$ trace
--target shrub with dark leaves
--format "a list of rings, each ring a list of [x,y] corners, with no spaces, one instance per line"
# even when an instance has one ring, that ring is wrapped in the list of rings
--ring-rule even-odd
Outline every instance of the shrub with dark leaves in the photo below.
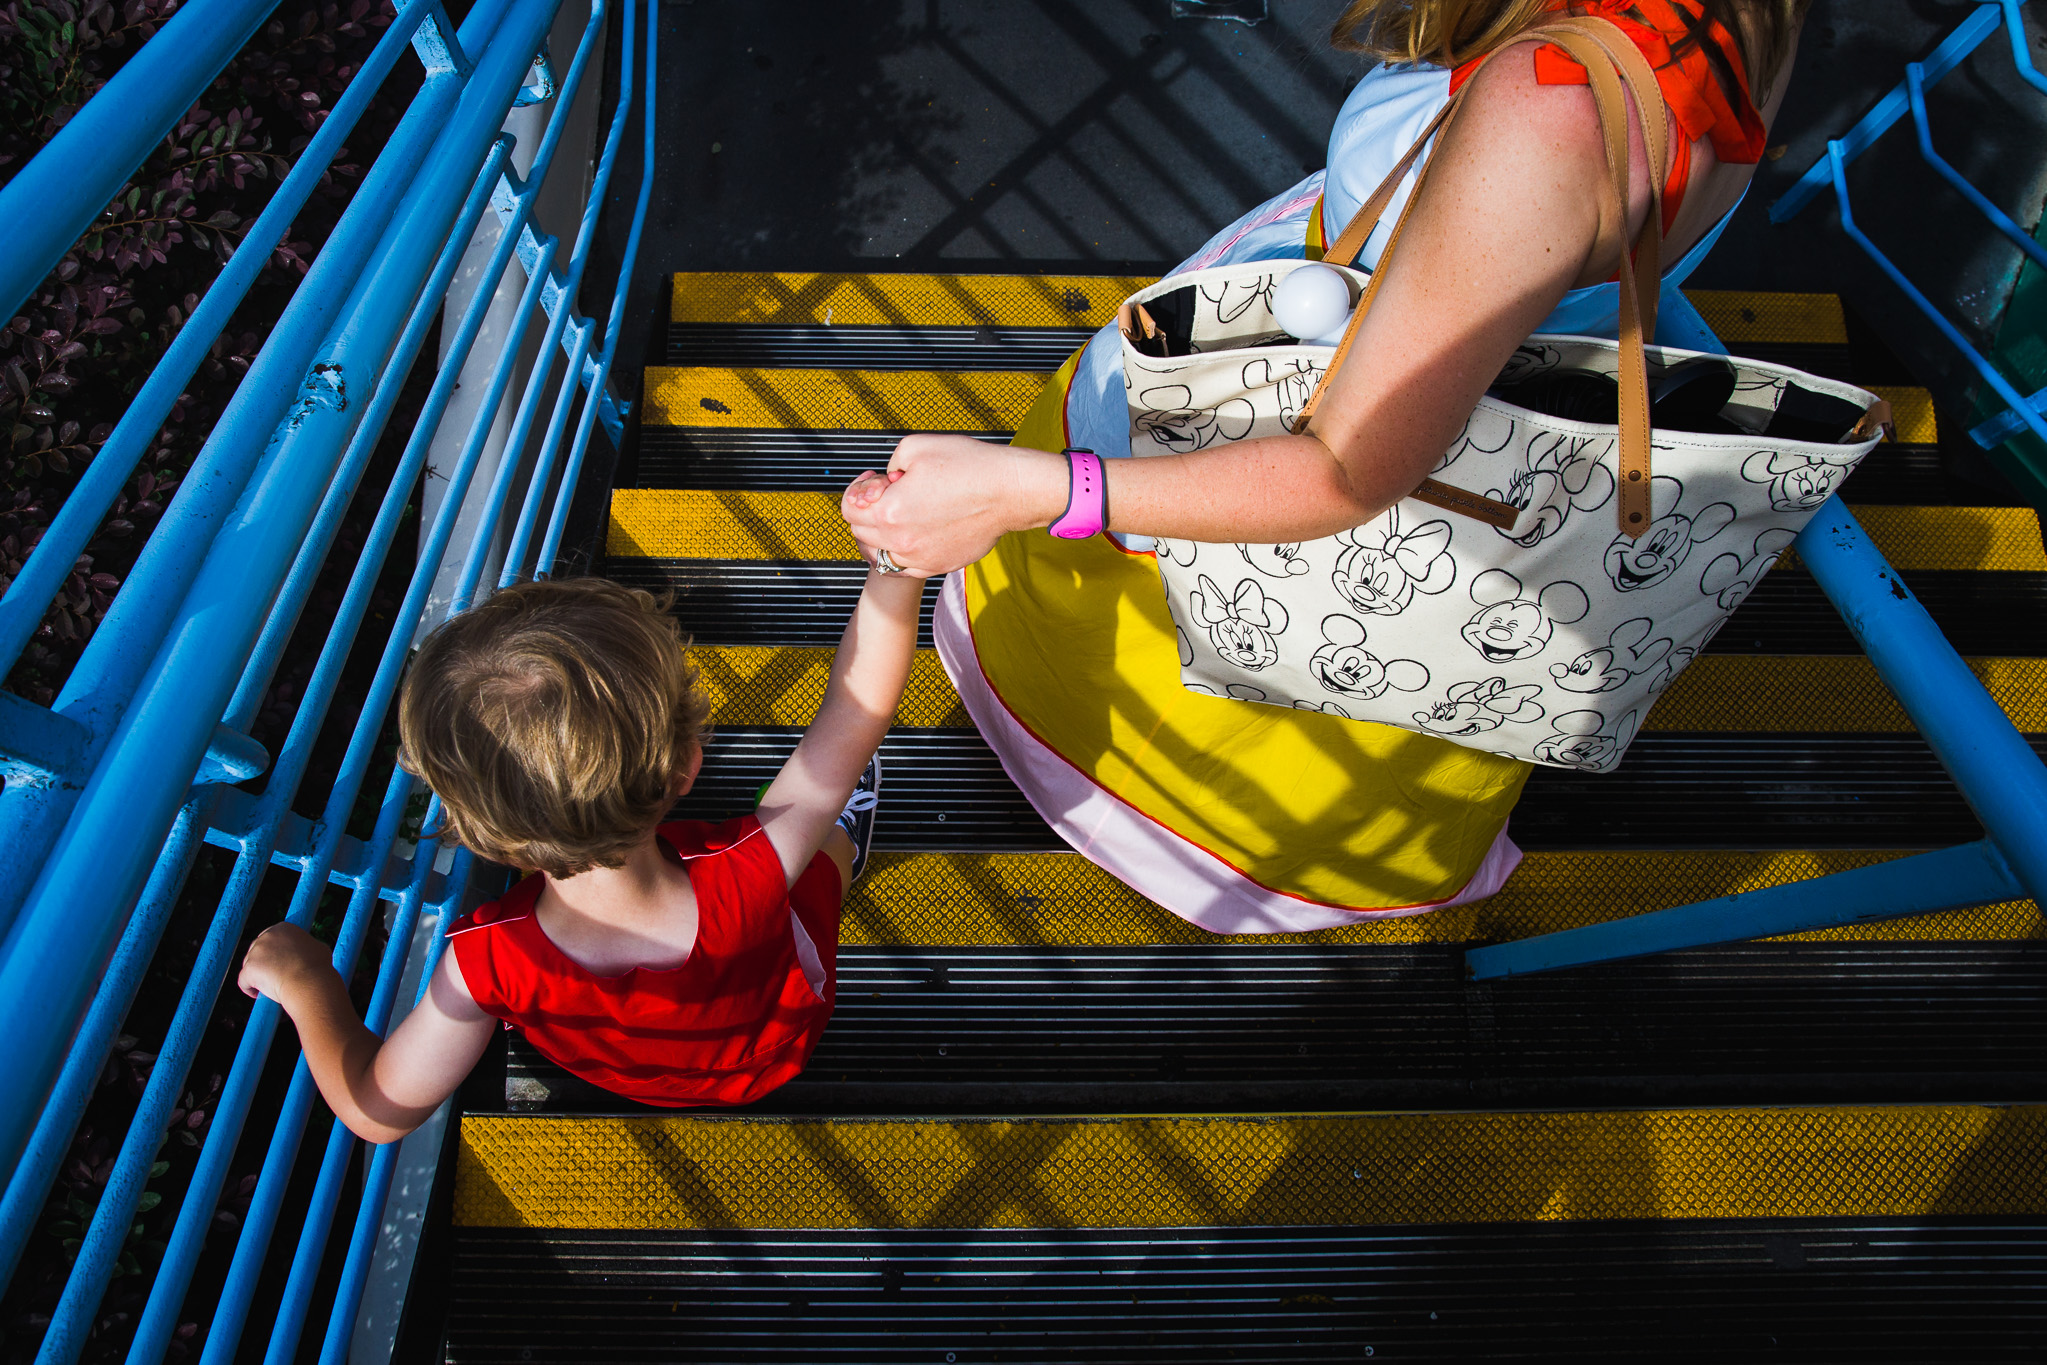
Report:
[[[0,588],[11,582],[155,363],[357,70],[394,13],[390,0],[288,0],[165,138],[0,335]],[[54,602],[5,686],[35,702],[49,705],[257,349],[360,179],[360,167],[345,147],[265,266],[264,274],[175,407]],[[179,0],[13,0],[0,8],[0,182],[12,178],[179,8]],[[401,79],[350,137],[362,147],[379,146],[412,91]]]

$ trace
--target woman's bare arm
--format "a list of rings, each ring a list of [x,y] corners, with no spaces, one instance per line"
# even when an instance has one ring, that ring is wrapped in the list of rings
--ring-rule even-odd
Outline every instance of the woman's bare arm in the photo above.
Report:
[[[1375,302],[1306,434],[1245,441],[1190,454],[1108,462],[1110,526],[1118,531],[1189,540],[1292,542],[1326,535],[1370,520],[1419,485],[1513,351],[1569,289],[1610,277],[1650,204],[1648,169],[1641,161],[1638,128],[1626,220],[1613,207],[1596,114],[1588,87],[1538,85],[1530,44],[1505,51],[1476,77],[1467,108],[1445,138]],[[918,568],[946,569],[973,561],[1007,531],[1049,524],[1066,506],[1067,470],[1059,456],[1013,447],[1001,452],[963,438],[911,437],[899,447],[890,469],[903,475],[884,493],[876,480],[848,492],[845,511],[857,537]]]

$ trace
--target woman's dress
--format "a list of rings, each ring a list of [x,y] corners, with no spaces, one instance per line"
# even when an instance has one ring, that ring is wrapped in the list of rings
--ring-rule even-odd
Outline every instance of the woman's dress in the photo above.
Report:
[[[933,626],[938,650],[975,723],[1033,806],[1077,851],[1184,919],[1219,933],[1298,932],[1463,903],[1493,894],[1521,859],[1505,825],[1530,770],[1527,764],[1392,727],[1198,694],[1181,687],[1177,641],[1147,539],[1106,535],[1070,542],[1035,531],[1006,535],[983,560],[946,579]],[[1361,79],[1338,114],[1322,171],[1233,222],[1173,273],[1249,261],[1316,256],[1419,136],[1471,69],[1381,65]],[[1619,22],[1653,63],[1686,147],[1666,189],[1666,227],[1689,172],[1689,140],[1710,135],[1721,161],[1754,163],[1763,132],[1746,92],[1739,51],[1716,24],[1705,35],[1721,52],[1671,41],[1702,22],[1696,0],[1602,0],[1572,6]],[[1130,456],[1120,337],[1106,326],[1055,375],[1017,432],[1014,443],[1038,449],[1089,448],[1106,458]],[[1677,288],[1718,238],[1725,219],[1665,274],[1656,341],[1693,349],[1721,349]],[[1572,291],[1537,331],[1613,336],[1619,288],[1610,283]],[[1537,76],[1545,83],[1584,83],[1584,72],[1555,48],[1538,49]],[[1414,183],[1410,172],[1358,259],[1371,268]],[[1722,97],[1711,61],[1731,72],[1741,98]]]

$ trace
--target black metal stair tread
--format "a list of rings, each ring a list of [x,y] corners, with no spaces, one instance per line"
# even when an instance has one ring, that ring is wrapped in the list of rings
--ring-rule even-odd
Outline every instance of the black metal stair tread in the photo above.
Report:
[[[1623,765],[1608,775],[1539,767],[1531,776],[1510,824],[1514,839],[1526,849],[1676,848],[1880,848],[1941,846],[1982,837],[1979,823],[1918,734],[1712,734],[1653,732],[1638,737]],[[1012,784],[977,731],[957,729],[896,729],[882,747],[887,792],[878,813],[874,844],[884,850],[1027,851],[1065,848]],[[796,742],[798,730],[732,728],[714,733],[700,782],[676,808],[677,817],[716,819],[747,809],[758,786],[773,777]],[[2047,738],[2034,738],[2035,751],[2047,751]]]
[[[1885,942],[1732,945],[1479,987],[1463,982],[1457,945],[1180,946],[1147,948],[847,947],[840,952],[837,1012],[806,1073],[749,1113],[1121,1112],[1133,1105],[1170,1112],[1278,1112],[1335,1108],[1866,1103],[2035,1098],[2047,1079],[2047,943]],[[618,1113],[639,1108],[563,1073],[516,1036],[508,1044],[505,1071],[523,1110]]]
[[[866,570],[857,563],[614,558],[606,563],[605,575],[630,586],[677,593],[674,611],[685,631],[705,645],[836,645],[856,601]],[[1926,571],[1907,574],[1907,582],[1956,650],[1964,655],[2030,657],[2047,652],[2047,574],[2019,572]],[[1859,655],[1862,651],[1804,568],[1786,565],[1767,576],[1707,647],[1714,654]],[[920,626],[920,645],[931,645],[930,614],[938,589],[935,583],[927,590]]]
[[[903,432],[858,430],[791,431],[645,425],[641,430],[633,486],[658,489],[766,490],[838,489],[862,469],[884,466]],[[1948,506],[2020,505],[2012,491],[1985,489],[1948,476],[1936,446],[1888,445],[1879,447],[1844,483],[1841,495],[1851,503],[1877,505]],[[955,432],[994,444],[1008,441],[1009,432]]]
[[[2047,1307],[2047,1221],[1943,1218],[1798,1219],[1322,1228],[672,1232],[454,1228],[446,1358],[452,1364],[701,1360],[801,1362],[1004,1361],[1267,1362],[1517,1358],[1877,1360],[2032,1359]]]

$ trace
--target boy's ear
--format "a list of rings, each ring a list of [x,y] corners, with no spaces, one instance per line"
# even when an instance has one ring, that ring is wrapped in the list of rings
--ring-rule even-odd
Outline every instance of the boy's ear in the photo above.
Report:
[[[692,745],[685,767],[674,776],[672,795],[673,799],[679,799],[690,790],[701,770],[704,755],[702,745]]]

